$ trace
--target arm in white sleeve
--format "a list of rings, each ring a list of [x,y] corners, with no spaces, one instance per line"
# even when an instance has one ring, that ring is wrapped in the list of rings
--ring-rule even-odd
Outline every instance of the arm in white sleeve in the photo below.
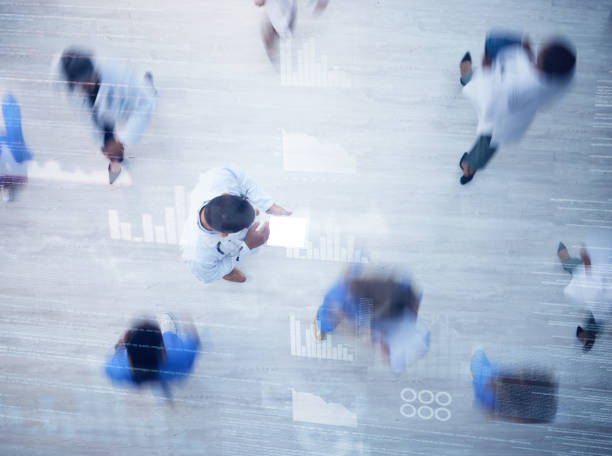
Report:
[[[206,283],[210,283],[219,280],[225,275],[231,272],[237,262],[237,258],[229,255],[223,255],[214,249],[205,249],[207,250],[198,255],[198,258],[189,262],[192,271],[198,279]]]
[[[254,180],[238,169],[231,167],[233,168],[226,168],[235,178],[240,189],[240,193],[253,203],[253,205],[261,210],[266,211],[274,204],[274,201],[264,192],[258,187]]]
[[[123,145],[132,145],[138,143],[149,122],[152,113],[156,104],[156,96],[152,88],[139,86],[130,88],[128,96],[137,98],[137,100],[127,121],[116,133],[117,138]]]

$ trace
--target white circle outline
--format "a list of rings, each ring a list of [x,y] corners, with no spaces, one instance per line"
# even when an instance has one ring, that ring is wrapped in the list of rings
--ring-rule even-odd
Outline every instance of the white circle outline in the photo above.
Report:
[[[415,416],[417,412],[416,408],[411,404],[410,403],[406,403],[402,405],[400,409],[400,413],[405,417],[407,418],[411,418]],[[404,411],[405,406],[406,407],[411,407],[412,409],[412,413],[411,415],[407,415]]]
[[[434,395],[432,391],[428,390],[421,390],[418,394],[418,398],[421,403],[424,404],[431,404],[434,400]],[[431,396],[430,400],[426,401],[422,399],[422,394],[425,393],[429,393]]]
[[[427,420],[431,419],[434,415],[434,410],[430,407],[426,405],[424,406],[420,406],[418,409],[418,414],[419,418],[424,419],[422,420]],[[421,412],[422,410],[423,409],[427,409],[429,410],[431,414],[427,417],[422,416]]]
[[[405,388],[401,391],[400,396],[404,401],[409,403],[415,401],[417,397],[417,394],[415,390],[411,388]],[[404,394],[407,390],[408,391],[412,392],[412,397],[410,400],[405,398],[404,395]]]
[[[445,422],[443,421],[448,421],[451,417],[452,415],[450,410],[446,408],[442,407],[443,408],[437,408],[435,411],[435,418],[440,421]],[[447,412],[448,414],[446,418],[444,419],[440,418],[438,414],[442,410]]]
[[[444,407],[445,407],[451,404],[452,402],[452,397],[449,393],[444,391],[439,391],[441,392],[436,393],[435,398],[436,403],[441,406]],[[448,402],[444,403],[442,403],[439,399],[441,395],[446,395],[448,398]]]

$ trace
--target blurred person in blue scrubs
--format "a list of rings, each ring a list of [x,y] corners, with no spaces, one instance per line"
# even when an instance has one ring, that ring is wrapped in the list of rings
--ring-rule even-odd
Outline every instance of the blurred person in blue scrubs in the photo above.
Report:
[[[557,411],[558,403],[557,389],[558,385],[555,377],[551,371],[544,369],[528,367],[502,368],[490,362],[483,350],[476,350],[471,361],[471,370],[473,381],[475,404],[492,418],[523,423],[545,423],[553,421]]]
[[[32,159],[32,155],[26,145],[23,136],[21,122],[21,114],[20,107],[14,96],[10,93],[6,93],[3,97],[2,102],[2,112],[4,123],[4,129],[0,129],[0,188],[2,192],[2,198],[5,202],[13,200],[17,190],[23,186],[27,181],[27,162]]]
[[[324,340],[327,334],[333,332],[342,321],[347,321],[354,332],[359,336],[369,332],[372,345],[379,345],[394,374],[399,375],[404,371],[408,363],[417,360],[429,350],[430,340],[429,331],[420,324],[417,319],[421,300],[421,294],[407,277],[398,278],[381,270],[370,271],[358,266],[352,266],[327,292],[316,314],[314,324],[315,337],[319,340]]]
[[[108,378],[115,384],[128,384],[139,386],[150,384],[159,384],[165,392],[169,394],[168,383],[185,379],[192,370],[200,348],[200,339],[195,326],[189,324],[182,328],[173,314],[167,312],[158,321],[150,319],[142,319],[135,322],[129,330],[125,332],[116,345],[105,366],[105,372]]]

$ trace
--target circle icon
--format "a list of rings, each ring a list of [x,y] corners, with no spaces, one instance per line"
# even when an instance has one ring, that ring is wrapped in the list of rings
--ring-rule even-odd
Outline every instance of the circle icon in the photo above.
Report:
[[[406,402],[412,402],[417,398],[417,394],[415,390],[411,388],[404,388],[401,392],[400,397]],[[405,394],[409,394],[410,399],[406,397]]]
[[[440,421],[448,421],[451,417],[451,413],[449,409],[443,407],[441,408],[437,408],[435,411],[435,418]]]
[[[421,390],[418,394],[418,398],[421,403],[424,404],[431,404],[434,400],[434,394],[429,390]]]
[[[452,399],[451,395],[447,392],[443,391],[436,393],[435,398],[436,403],[441,406],[445,407],[451,404],[452,400]]]
[[[412,405],[408,403],[402,405],[400,409],[400,412],[404,417],[409,418],[414,417],[417,412],[416,408]]]
[[[418,410],[418,417],[424,420],[428,420],[430,419],[434,416],[434,412],[432,408],[428,406],[420,406]]]

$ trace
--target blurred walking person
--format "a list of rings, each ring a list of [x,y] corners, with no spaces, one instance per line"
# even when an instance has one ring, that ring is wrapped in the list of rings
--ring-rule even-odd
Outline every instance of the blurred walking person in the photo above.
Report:
[[[169,382],[184,380],[192,370],[200,348],[200,339],[194,325],[188,324],[183,327],[172,313],[165,313],[158,320],[148,319],[142,319],[134,322],[131,328],[123,334],[116,345],[112,354],[107,361],[105,368],[106,376],[116,384],[129,384],[137,386],[148,384],[159,384],[169,396]]]
[[[268,56],[273,63],[277,63],[279,59],[279,40],[289,38],[294,29],[297,13],[297,4],[296,0],[254,0],[255,4],[260,7],[264,7],[265,13],[262,23],[261,30],[263,42]]]
[[[473,355],[471,362],[471,370],[473,381],[475,404],[484,411],[492,418],[523,423],[547,423],[553,421],[557,411],[558,403],[558,384],[554,374],[550,370],[526,366],[503,368],[491,363],[483,350],[477,350]]]
[[[612,252],[612,242],[607,236],[602,239],[590,238],[589,243],[593,249],[582,248],[578,257],[572,257],[564,244],[560,242],[557,251],[558,256],[562,264],[563,269],[571,275],[571,281],[564,290],[565,297],[584,308],[586,313],[583,323],[576,328],[576,337],[580,342],[585,353],[590,351],[602,330],[604,325],[612,319],[612,259],[609,252]]]
[[[109,184],[113,183],[121,172],[125,146],[133,145],[139,142],[155,107],[157,94],[151,73],[140,76],[127,66],[108,62],[95,58],[91,52],[72,47],[64,51],[60,60],[60,73],[67,84],[68,90],[79,97],[82,105],[87,111],[94,128],[94,136],[103,153],[109,159]]]
[[[328,290],[315,316],[314,326],[315,336],[318,340],[324,340],[327,334],[333,332],[342,321],[347,321],[353,332],[358,336],[368,333],[372,344],[380,347],[394,374],[399,375],[404,371],[408,363],[415,361],[429,351],[430,339],[429,331],[423,327],[417,319],[421,298],[413,283],[406,277],[400,278],[379,270],[365,270],[361,267],[353,266]]]
[[[462,93],[473,103],[478,116],[477,138],[471,150],[462,155],[459,164],[463,174],[459,181],[463,185],[471,181],[477,171],[485,167],[500,146],[512,143],[521,139],[533,121],[537,112],[558,100],[567,89],[574,75],[576,56],[573,46],[563,39],[555,38],[544,43],[535,57],[528,41],[516,35],[492,33],[487,36],[481,70],[473,73],[471,55],[467,51],[460,63],[460,83],[465,86]]]
[[[10,201],[14,199],[16,193],[27,181],[27,164],[33,157],[26,145],[23,137],[20,106],[14,96],[10,93],[6,93],[3,97],[2,102],[2,112],[4,123],[4,130],[0,129],[0,189],[2,192],[2,199],[5,201]]]

